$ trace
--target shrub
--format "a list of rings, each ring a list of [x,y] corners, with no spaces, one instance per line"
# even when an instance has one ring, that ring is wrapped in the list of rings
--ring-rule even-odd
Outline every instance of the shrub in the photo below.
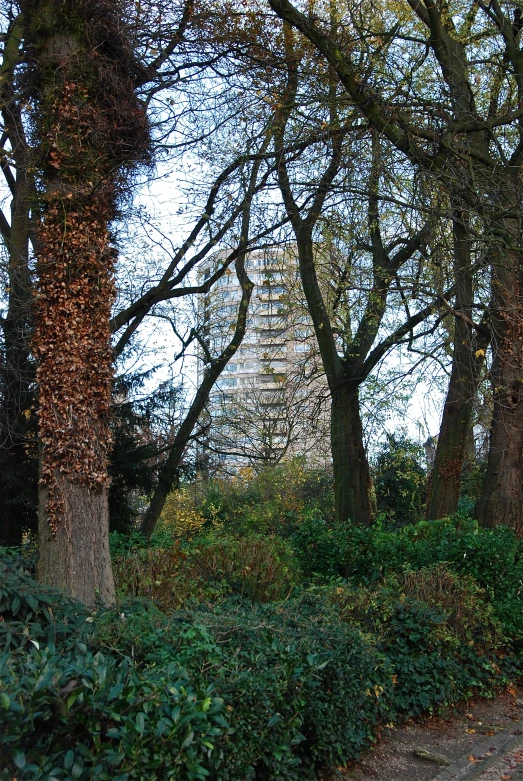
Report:
[[[222,701],[213,694],[212,688],[193,684],[186,671],[174,661],[161,669],[152,665],[140,665],[114,648],[104,653],[89,646],[95,620],[83,605],[54,590],[37,585],[26,572],[17,568],[16,558],[0,558],[0,702],[0,777],[25,779],[141,779],[145,778],[202,779],[208,775],[203,764],[208,762],[216,737],[228,729],[222,714]]]
[[[197,494],[195,490],[190,490],[189,486],[184,486],[169,494],[155,529],[155,537],[170,535],[173,539],[190,538],[199,531],[207,520],[197,507]]]
[[[371,740],[377,723],[418,715],[475,694],[491,694],[495,687],[521,676],[521,661],[501,634],[489,591],[480,588],[469,574],[458,575],[447,565],[390,572],[371,586],[314,585],[279,603],[259,604],[234,595],[212,604],[189,604],[167,616],[155,603],[136,599],[92,614],[82,605],[34,582],[20,559],[0,557],[0,710],[0,753],[5,779],[70,778],[123,781],[146,778],[233,781],[316,779],[320,774],[357,756]],[[365,529],[364,551],[356,566],[364,567],[369,553],[383,545],[384,531],[375,538]],[[170,561],[183,568],[192,557],[205,556],[205,542],[185,558],[180,549],[170,552]],[[242,541],[230,537],[223,544],[227,563],[240,556]],[[222,576],[224,564],[207,556],[209,578]],[[413,535],[397,534],[393,565],[397,569],[401,546]],[[166,553],[143,548],[139,555],[147,557]],[[216,549],[219,539],[207,540]],[[227,574],[234,583],[235,569]]]
[[[146,639],[143,630],[144,615],[126,614],[126,622],[119,622],[108,616],[100,629],[102,642],[118,648],[128,656],[131,652],[143,664],[162,668],[174,659],[192,674],[203,675],[224,702],[230,730],[217,739],[209,767],[212,777],[224,781],[247,781],[251,779],[316,779],[318,771],[357,756],[371,738],[377,714],[377,701],[374,691],[378,684],[381,665],[357,631],[339,622],[336,612],[322,596],[305,595],[278,605],[254,605],[235,599],[207,609],[200,608],[178,612],[158,623]]]
[[[387,720],[420,715],[476,694],[490,694],[498,684],[509,682],[521,664],[510,652],[510,643],[502,635],[492,607],[487,602],[488,596],[468,577],[459,577],[442,565],[431,568],[388,578],[372,590],[363,588],[356,590],[338,586],[331,591],[331,598],[339,606],[341,619],[355,624],[373,640],[376,650],[388,664],[391,680],[385,682],[380,707]]]
[[[223,703],[213,695],[212,689],[193,688],[187,674],[174,663],[162,668],[149,668],[138,671],[130,659],[118,659],[98,652],[94,654],[80,643],[67,654],[56,652],[53,646],[41,649],[35,646],[0,656],[0,669],[2,718],[0,722],[0,747],[7,770],[6,779],[15,776],[21,779],[53,778],[60,779],[141,779],[146,778],[203,779],[208,775],[204,767],[212,751],[213,742],[226,726],[219,714]]]
[[[197,483],[193,486],[197,496],[195,505],[206,519],[209,527],[221,526],[229,532],[238,534],[259,533],[289,537],[303,517],[314,515],[332,517],[334,507],[332,476],[324,470],[307,467],[302,458],[295,458],[269,467],[265,467],[258,472],[251,469],[243,469],[232,479],[214,479]]]
[[[166,610],[178,607],[191,597],[203,596],[200,583],[188,582],[183,569],[187,554],[183,551],[179,542],[166,549],[160,548],[146,547],[128,551],[124,554],[113,558],[113,569],[118,594],[125,599],[139,597],[157,600]]]
[[[17,586],[14,575],[10,582],[10,605],[14,593],[24,594],[33,618],[43,604],[38,630],[12,631],[16,621],[8,609],[4,615],[10,652],[0,651],[0,747],[5,778],[108,779],[201,779],[210,776],[218,781],[277,778],[294,780],[317,777],[318,771],[357,755],[370,739],[378,712],[374,691],[380,664],[356,630],[339,622],[335,611],[322,596],[308,595],[276,605],[253,605],[238,598],[213,607],[179,611],[168,617],[151,604],[136,602],[92,614],[73,600],[64,600],[63,631],[55,641],[48,631],[55,612],[60,614],[62,595],[39,587],[24,574]],[[47,634],[45,645],[37,640]]]
[[[357,577],[359,582],[371,582],[377,575],[371,558],[374,530],[349,523],[328,523],[323,518],[304,518],[291,537],[291,542],[303,571],[306,576],[320,575],[326,577]]]
[[[232,591],[255,601],[266,602],[277,600],[287,597],[299,580],[299,570],[289,544],[281,538],[252,535],[238,538],[214,535],[198,541],[198,546],[191,551],[190,562],[194,573],[206,581],[225,581]]]
[[[306,519],[299,525],[292,538],[292,544],[305,576],[344,577],[354,586],[373,584],[392,574],[398,575],[445,563],[447,568],[459,575],[473,578],[492,603],[493,614],[501,621],[503,633],[523,645],[523,544],[509,528],[500,526],[495,529],[481,529],[475,520],[459,515],[440,520],[421,522],[395,530],[388,530],[378,524],[368,528],[355,526],[349,522],[345,524],[332,524],[320,519]]]
[[[387,443],[378,454],[372,468],[374,489],[376,494],[377,510],[393,523],[399,525],[414,523],[422,516],[426,490],[426,474],[422,465],[424,458],[423,449],[402,434],[398,437],[390,436]]]
[[[165,609],[177,609],[193,598],[203,601],[222,599],[229,594],[235,593],[256,601],[266,602],[283,598],[289,595],[301,575],[289,544],[280,538],[255,535],[239,538],[221,533],[214,533],[198,539],[183,549],[179,541],[169,548],[140,548],[114,559],[114,570],[118,591],[124,597],[143,597],[156,600]]]

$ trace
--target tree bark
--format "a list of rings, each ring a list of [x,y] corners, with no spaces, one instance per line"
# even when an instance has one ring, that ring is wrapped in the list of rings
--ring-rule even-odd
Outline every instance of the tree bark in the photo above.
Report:
[[[90,486],[76,482],[57,474],[56,479],[64,500],[63,509],[54,534],[50,527],[48,513],[49,493],[46,484],[40,486],[39,521],[39,553],[36,577],[42,582],[51,584],[66,591],[72,596],[89,605],[93,604],[97,598],[106,603],[114,602],[115,588],[111,565],[108,528],[108,491],[106,486],[94,491]]]
[[[428,503],[426,515],[427,519],[438,519],[457,512],[461,483],[461,476],[471,430],[474,401],[476,395],[480,370],[489,339],[488,332],[477,335],[472,325],[473,285],[471,263],[471,242],[469,222],[465,213],[461,211],[454,214],[453,224],[454,242],[454,277],[456,285],[455,310],[466,317],[469,322],[459,317],[455,317],[454,349],[451,373],[438,440],[434,465],[430,478]]]
[[[491,373],[494,404],[491,426],[486,478],[482,498],[477,502],[476,513],[481,525],[490,529],[502,524],[513,528],[519,538],[523,537],[522,469],[523,459],[523,274],[521,253],[508,248],[504,251],[500,250],[492,272],[492,295],[493,303],[492,326],[492,343],[493,359]],[[520,228],[511,220],[508,226],[512,247],[520,238]]]
[[[331,412],[331,445],[335,491],[335,508],[337,522],[344,522],[350,520],[356,524],[365,526],[370,524],[371,510],[369,496],[371,481],[369,466],[364,444],[359,399],[358,387],[352,387],[347,383],[342,383],[332,391]]]
[[[98,597],[109,603],[115,597],[108,542],[108,460],[111,443],[109,420],[111,404],[112,362],[109,321],[114,294],[113,271],[115,256],[108,227],[115,215],[120,183],[119,168],[132,166],[146,157],[149,139],[147,120],[134,92],[132,54],[122,31],[116,5],[112,0],[26,0],[22,3],[26,21],[27,50],[33,57],[27,77],[38,87],[39,105],[35,115],[39,158],[37,162],[41,185],[33,350],[38,363],[39,429],[41,450],[38,579],[63,589],[92,606]]]

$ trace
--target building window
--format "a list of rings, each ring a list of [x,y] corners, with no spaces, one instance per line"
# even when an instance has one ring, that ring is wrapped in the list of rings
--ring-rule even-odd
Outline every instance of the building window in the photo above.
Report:
[[[238,381],[234,378],[220,378],[217,382],[217,386],[220,388],[232,387],[236,387]]]

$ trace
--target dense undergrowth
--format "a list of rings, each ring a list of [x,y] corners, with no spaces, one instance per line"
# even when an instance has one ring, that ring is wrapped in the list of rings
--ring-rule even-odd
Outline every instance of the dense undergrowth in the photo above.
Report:
[[[113,534],[112,543],[120,600],[117,606],[89,612],[83,606],[33,582],[33,561],[18,552],[2,552],[0,565],[0,777],[7,779],[218,779],[226,781],[257,779],[313,779],[359,754],[372,741],[379,725],[431,712],[474,695],[491,696],[497,688],[519,679],[523,669],[523,545],[508,529],[480,530],[474,520],[463,516],[394,528],[384,522],[366,529],[324,521],[311,485],[272,481],[263,486],[265,502],[253,501],[256,486],[248,485],[226,494],[215,484],[197,505],[185,502],[163,520],[152,540]],[[325,516],[328,497],[319,477]]]

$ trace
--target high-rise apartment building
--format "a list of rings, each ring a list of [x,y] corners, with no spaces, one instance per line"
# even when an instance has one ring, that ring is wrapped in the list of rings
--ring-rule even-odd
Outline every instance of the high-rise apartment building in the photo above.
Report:
[[[301,454],[322,463],[329,459],[328,437],[327,392],[316,358],[315,343],[311,321],[302,303],[295,255],[291,248],[254,251],[249,254],[246,264],[248,274],[254,286],[244,340],[222,374],[211,394],[208,407],[208,448],[227,466],[237,467],[243,464],[277,460],[282,457]],[[227,269],[200,308],[199,315],[211,353],[216,354],[230,339],[238,313],[241,289],[233,269]],[[208,267],[200,273],[207,278],[226,257],[225,251],[217,252]]]

